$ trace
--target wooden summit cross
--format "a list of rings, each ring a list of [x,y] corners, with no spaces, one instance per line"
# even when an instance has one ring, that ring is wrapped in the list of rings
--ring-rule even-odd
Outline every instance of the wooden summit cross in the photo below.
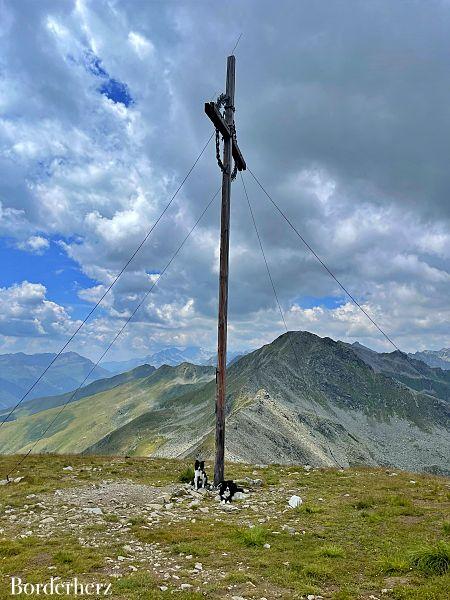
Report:
[[[218,317],[218,347],[216,377],[216,424],[214,482],[216,486],[224,479],[225,422],[226,374],[227,326],[228,291],[229,253],[230,214],[230,201],[231,183],[235,178],[238,171],[246,170],[246,164],[237,144],[234,120],[235,69],[235,56],[231,55],[227,59],[226,92],[220,95],[216,102],[205,103],[205,112],[212,122],[216,130],[216,151],[218,163],[222,171],[221,233],[220,244],[219,304]],[[220,142],[219,135],[222,135],[224,144],[222,161],[220,157]],[[224,114],[220,111],[223,104]],[[234,162],[234,167],[232,171],[232,158]]]

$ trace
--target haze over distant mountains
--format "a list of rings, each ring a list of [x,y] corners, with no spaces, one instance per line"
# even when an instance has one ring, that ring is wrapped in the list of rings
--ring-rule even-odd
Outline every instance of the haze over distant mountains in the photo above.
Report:
[[[143,364],[149,364],[156,367],[159,367],[164,364],[175,366],[185,362],[200,365],[216,365],[216,357],[211,350],[206,350],[198,346],[188,346],[186,347],[169,347],[141,358],[135,358],[123,361],[112,361],[101,363],[101,366],[112,373],[120,373]],[[241,356],[244,352],[237,352],[229,351],[227,359],[230,364],[236,357]]]
[[[442,348],[441,350],[435,351],[429,350],[419,351],[415,353],[410,353],[409,356],[416,359],[420,360],[426,363],[430,366],[440,368],[446,370],[450,370],[450,348]]]
[[[399,468],[449,473],[450,437],[450,371],[433,368],[400,352],[378,353],[358,344],[349,344],[303,332],[290,332],[233,362],[228,369],[226,454],[230,460],[254,462],[307,463],[315,465],[358,464],[395,466]],[[214,444],[214,406],[215,396],[214,367],[183,363],[177,366],[164,365],[155,370],[146,366],[97,382],[82,390],[83,397],[69,404],[62,417],[46,434],[35,451],[123,454],[175,457],[212,457]],[[0,442],[0,452],[26,452],[54,417],[58,408],[65,400],[61,395],[40,400],[42,411],[35,400],[17,414],[17,420],[4,425]]]
[[[55,356],[55,353],[41,353],[29,355],[22,353],[0,355],[0,410],[13,405],[24,395],[37,379]],[[50,395],[59,394],[72,390],[80,384],[94,365],[90,360],[74,352],[66,352],[61,355],[27,397],[29,399]],[[111,374],[102,367],[96,367],[87,381],[88,383]]]

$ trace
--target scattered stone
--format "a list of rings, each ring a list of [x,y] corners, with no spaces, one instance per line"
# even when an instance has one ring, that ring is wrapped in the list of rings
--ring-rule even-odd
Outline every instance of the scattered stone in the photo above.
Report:
[[[163,585],[158,588],[162,591],[167,591],[168,589],[168,587],[164,585]]]
[[[50,517],[47,517],[42,520],[41,519],[41,524],[47,524],[55,522],[55,519],[53,517],[49,516]]]
[[[126,560],[126,557],[119,555],[117,558],[118,561],[122,562]]]
[[[63,471],[73,471],[73,467],[71,466],[67,466],[63,468]]]
[[[414,480],[410,480],[411,485],[412,484],[416,484],[416,481]]]
[[[199,510],[200,512],[205,513],[209,513],[209,508],[207,507],[200,507]]]
[[[24,479],[24,476],[19,476],[21,477],[16,477],[13,481],[13,483],[18,483]]]
[[[287,532],[292,535],[294,535],[296,532],[295,528],[292,527],[288,525],[283,525],[281,529]]]
[[[185,590],[185,589],[189,589],[193,586],[191,584],[183,583],[180,585],[180,589]]]
[[[292,495],[288,502],[288,503],[291,508],[296,508],[302,504],[303,502],[301,498],[297,495]]]
[[[267,543],[265,543],[263,547],[266,549],[270,549],[271,545]]]
[[[194,568],[199,571],[202,571],[203,569],[202,563],[196,563]]]
[[[101,508],[97,507],[91,507],[93,508],[88,507],[90,508],[83,508],[84,512],[91,514],[99,515],[103,515],[103,512]]]

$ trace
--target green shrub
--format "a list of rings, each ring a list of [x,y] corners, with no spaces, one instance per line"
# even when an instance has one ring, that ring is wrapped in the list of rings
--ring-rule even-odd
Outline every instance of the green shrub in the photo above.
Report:
[[[136,526],[144,524],[146,521],[144,517],[142,516],[134,516],[130,518],[129,521],[132,524],[130,525]]]
[[[319,550],[318,554],[321,556],[332,558],[338,558],[345,557],[345,552],[343,548],[337,545],[333,544],[328,544],[330,545],[325,545]]]
[[[267,537],[267,533],[266,529],[260,526],[254,526],[256,527],[241,529],[237,530],[236,535],[238,541],[244,545],[248,547],[262,547],[266,543]]]
[[[75,560],[75,558],[73,554],[69,552],[65,551],[58,551],[54,556],[55,561],[61,564],[72,564]]]
[[[306,577],[308,577],[316,581],[325,581],[331,578],[331,573],[329,569],[322,565],[314,563],[311,563],[303,566],[302,571]]]
[[[2,540],[0,543],[0,557],[8,557],[15,556],[21,553],[22,549],[21,545],[16,542],[7,540]]]
[[[428,575],[444,575],[449,570],[450,562],[450,544],[441,541],[433,546],[425,546],[410,553],[410,562],[412,567],[417,569]]]
[[[295,509],[299,512],[306,514],[316,514],[323,513],[324,509],[321,507],[313,505],[308,504],[303,504]]]
[[[445,521],[442,526],[444,533],[449,534],[450,534],[450,521]]]
[[[388,502],[391,506],[408,507],[412,506],[411,502],[407,497],[399,495],[395,495],[397,496],[393,496],[389,497]]]
[[[375,503],[374,499],[371,497],[368,497],[361,499],[354,504],[353,506],[358,510],[368,509],[369,508],[373,508],[373,507]]]
[[[410,568],[409,562],[402,556],[398,555],[392,555],[381,560],[381,570],[385,573],[389,575],[408,572]]]
[[[194,470],[192,467],[188,467],[181,472],[178,478],[178,481],[182,483],[190,483],[193,481],[194,477]]]
[[[119,521],[119,519],[118,515],[114,514],[110,513],[112,514],[108,514],[104,515],[104,520],[111,523],[115,523]]]

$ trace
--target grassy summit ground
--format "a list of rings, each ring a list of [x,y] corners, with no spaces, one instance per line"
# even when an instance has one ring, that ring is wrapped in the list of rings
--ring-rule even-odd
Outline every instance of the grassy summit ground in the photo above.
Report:
[[[10,598],[10,576],[15,575],[28,582],[44,582],[58,575],[64,582],[77,575],[79,582],[112,582],[112,598],[156,600],[174,595],[187,600],[205,598],[292,599],[310,596],[338,599],[392,599],[443,600],[450,597],[450,574],[448,567],[450,552],[450,481],[441,477],[363,468],[306,470],[302,467],[259,467],[236,464],[227,464],[227,476],[247,480],[248,498],[236,502],[234,510],[222,507],[211,494],[194,496],[181,481],[189,464],[184,461],[117,457],[31,455],[15,475],[25,476],[20,482],[0,487],[0,598]],[[294,492],[305,500],[301,508],[291,510],[286,502]],[[0,478],[18,458],[9,456],[0,458]]]

